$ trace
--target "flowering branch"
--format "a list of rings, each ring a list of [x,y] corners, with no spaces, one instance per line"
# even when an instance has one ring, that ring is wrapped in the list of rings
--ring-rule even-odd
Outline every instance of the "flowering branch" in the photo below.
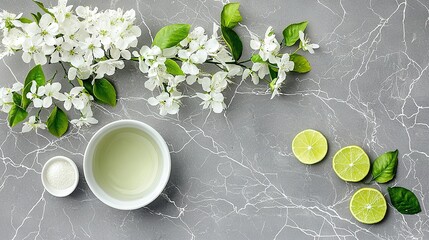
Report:
[[[32,20],[4,11],[0,15],[0,26],[3,51],[0,49],[0,58],[22,52],[22,60],[26,63],[33,61],[36,65],[29,73],[23,84],[17,82],[10,88],[0,88],[0,106],[3,112],[8,113],[9,125],[13,127],[28,118],[22,127],[23,132],[47,128],[55,136],[62,136],[67,130],[70,123],[78,127],[97,123],[91,108],[95,100],[112,106],[116,106],[116,89],[105,77],[114,75],[116,69],[123,69],[126,61],[137,61],[140,71],[148,77],[143,86],[151,91],[158,91],[156,95],[148,99],[149,105],[158,106],[161,115],[176,114],[182,105],[183,98],[196,97],[200,99],[203,109],[209,109],[216,113],[222,112],[226,107],[223,92],[236,76],[241,76],[243,80],[250,78],[255,85],[262,79],[267,83],[273,97],[278,94],[288,72],[306,73],[312,69],[305,57],[297,54],[299,50],[313,52],[319,46],[312,43],[303,35],[308,22],[292,24],[283,30],[283,40],[279,43],[272,28],[268,28],[263,39],[253,35],[249,46],[255,51],[250,59],[240,61],[243,50],[242,41],[234,29],[242,20],[239,10],[239,3],[230,3],[224,6],[221,16],[221,27],[214,24],[212,34],[208,35],[203,27],[197,27],[192,30],[190,24],[174,24],[163,27],[156,35],[151,46],[146,46],[136,49],[141,31],[135,24],[135,11],[111,10],[100,11],[96,8],[78,6],[74,11],[72,6],[67,6],[67,0],[59,0],[58,5],[48,9],[40,2],[35,2],[44,13],[35,13]],[[68,92],[62,92],[61,82],[55,82],[55,76],[47,82],[41,65],[59,63],[72,87]],[[180,90],[183,84],[192,85],[198,83],[203,91],[187,97]],[[211,74],[202,70],[203,64],[213,64],[220,70]],[[72,108],[81,114],[78,118],[70,120],[62,109],[69,112]],[[299,46],[292,54],[284,53],[284,48],[295,45],[299,40]],[[39,116],[42,110],[50,111],[48,119],[44,122]],[[28,117],[30,104],[37,111],[36,115]]]

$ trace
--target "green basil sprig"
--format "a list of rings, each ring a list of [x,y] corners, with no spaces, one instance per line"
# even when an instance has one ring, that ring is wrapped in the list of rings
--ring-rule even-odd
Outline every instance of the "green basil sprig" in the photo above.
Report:
[[[372,168],[372,180],[373,180],[379,183],[385,183],[391,181],[394,177],[396,173],[397,169],[398,161],[398,150],[393,151],[387,152],[379,156],[374,162]]]
[[[418,200],[414,193],[407,189],[402,187],[389,187],[388,190],[389,196],[392,204],[400,213],[405,214],[416,214],[422,211]]]

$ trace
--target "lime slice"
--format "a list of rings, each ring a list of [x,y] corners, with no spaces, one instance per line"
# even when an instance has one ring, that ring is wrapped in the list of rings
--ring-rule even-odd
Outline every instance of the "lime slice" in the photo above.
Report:
[[[333,168],[338,177],[345,181],[352,182],[358,182],[365,178],[369,171],[370,167],[370,163],[369,159],[367,155],[361,147],[355,146],[348,146],[339,150],[335,155],[333,159]]]
[[[305,164],[314,164],[322,160],[326,155],[328,148],[327,140],[319,131],[308,129],[301,132],[296,135],[292,142],[292,150],[296,158],[301,162]]]
[[[350,202],[350,210],[353,216],[360,222],[367,224],[372,224],[380,222],[385,216],[387,210],[387,206],[386,201],[384,197],[381,192],[373,188],[362,188],[354,193]]]

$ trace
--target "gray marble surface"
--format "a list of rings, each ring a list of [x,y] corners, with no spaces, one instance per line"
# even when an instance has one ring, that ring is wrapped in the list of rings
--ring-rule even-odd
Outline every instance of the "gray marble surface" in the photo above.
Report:
[[[45,132],[21,134],[20,127],[14,129],[8,128],[5,114],[0,114],[0,239],[289,239],[429,239],[429,151],[428,147],[429,139],[429,3],[425,0],[328,0],[279,0],[273,1],[243,0],[241,8],[244,19],[238,30],[246,44],[245,52],[249,53],[249,30],[261,36],[271,24],[279,33],[288,24],[306,19],[310,21],[308,29],[311,38],[322,46],[317,54],[308,56],[314,69],[310,74],[289,77],[281,96],[271,100],[263,85],[255,86],[238,78],[228,91],[227,112],[217,115],[201,110],[196,99],[186,100],[179,116],[160,117],[157,110],[145,102],[152,94],[144,88],[144,79],[135,64],[129,64],[114,76],[119,95],[118,107],[114,108],[98,105],[94,114],[101,122],[93,128],[73,129],[59,140]],[[166,189],[158,199],[147,207],[133,211],[119,211],[102,204],[91,192],[83,178],[82,163],[84,150],[91,136],[102,126],[117,119],[137,119],[150,124],[162,134],[168,143],[172,158],[172,175]],[[348,206],[352,193],[365,185],[344,183],[332,171],[331,160],[337,149],[353,144],[362,146],[372,159],[387,150],[400,149],[398,175],[393,182],[385,185],[372,185],[387,195],[386,186],[399,185],[413,190],[421,201],[422,213],[412,216],[403,216],[390,206],[385,220],[376,225],[359,224],[351,215]],[[219,15],[224,1],[182,0],[171,1],[163,0],[142,1],[138,0],[86,1],[72,1],[73,5],[88,4],[102,8],[134,8],[138,13],[137,22],[144,32],[139,42],[147,44],[159,28],[170,23],[184,22],[210,29],[213,21],[219,22]],[[42,165],[54,155],[64,155],[73,159],[79,167],[81,176],[77,190],[68,198],[55,198],[45,191],[40,180]],[[291,151],[291,142],[296,133],[307,128],[318,129],[326,135],[330,149],[325,160],[313,166],[305,166],[295,159]],[[23,64],[19,55],[0,61],[1,85],[7,85],[24,78],[31,65]],[[0,7],[15,12],[23,11],[27,15],[37,8],[27,0],[0,0]],[[46,71],[52,73],[58,67],[46,66]]]

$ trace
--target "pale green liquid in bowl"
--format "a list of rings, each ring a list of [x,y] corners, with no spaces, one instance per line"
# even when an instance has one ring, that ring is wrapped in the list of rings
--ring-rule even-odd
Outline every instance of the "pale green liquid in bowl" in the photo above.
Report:
[[[93,171],[94,177],[99,186],[108,194],[115,198],[123,200],[133,200],[142,197],[152,186],[157,177],[161,162],[159,159],[160,156],[158,147],[150,136],[140,130],[132,128],[122,128],[114,131],[104,136],[95,149],[93,165]]]

